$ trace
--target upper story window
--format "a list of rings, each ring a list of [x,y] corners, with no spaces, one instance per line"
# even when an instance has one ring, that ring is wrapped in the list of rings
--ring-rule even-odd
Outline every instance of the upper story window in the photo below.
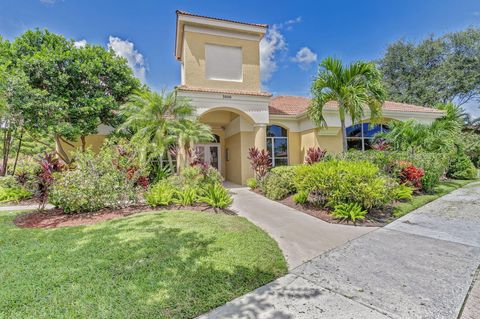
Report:
[[[231,81],[240,82],[243,80],[243,70],[242,72],[243,57],[242,48],[240,47],[216,45],[214,44],[205,44],[205,75],[206,79],[213,80]]]
[[[373,141],[374,136],[378,133],[389,131],[388,130],[387,126],[383,124],[377,125],[371,125],[368,123],[361,123],[346,128],[347,145],[349,149],[367,150],[371,149],[371,145]]]
[[[270,155],[270,159],[272,163],[272,166],[288,165],[288,139],[287,130],[284,128],[276,125],[267,126],[267,149]]]

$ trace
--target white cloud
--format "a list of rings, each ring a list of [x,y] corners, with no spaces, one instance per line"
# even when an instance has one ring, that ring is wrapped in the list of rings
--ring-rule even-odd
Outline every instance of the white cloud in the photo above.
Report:
[[[311,64],[316,62],[317,60],[317,54],[312,51],[307,47],[303,47],[297,52],[295,57],[292,58],[292,62],[293,61],[299,65],[302,69],[304,69],[308,68]]]
[[[86,46],[87,42],[85,39],[81,39],[83,40],[76,41],[74,42],[74,46],[77,48],[81,48]]]
[[[286,28],[286,30],[292,30],[294,24],[298,24],[298,23],[302,22],[302,18],[300,16],[294,19],[291,19],[283,23],[282,26]]]
[[[136,50],[133,43],[127,40],[123,40],[117,37],[109,36],[109,40],[108,47],[113,50],[116,54],[118,56],[124,57],[127,61],[129,65],[133,70],[135,76],[139,78],[143,82],[145,82],[146,70],[145,62],[143,55]]]
[[[260,70],[262,82],[268,81],[271,77],[274,72],[278,69],[277,58],[278,53],[287,49],[287,44],[283,35],[280,31],[280,27],[277,25],[273,25],[268,31],[260,43]]]

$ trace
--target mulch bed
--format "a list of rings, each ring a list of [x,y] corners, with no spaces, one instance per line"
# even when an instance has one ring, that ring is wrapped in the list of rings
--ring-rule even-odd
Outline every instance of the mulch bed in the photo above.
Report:
[[[278,202],[295,209],[312,216],[320,219],[329,223],[336,224],[341,224],[354,226],[352,222],[342,220],[334,218],[329,210],[313,205],[309,204],[305,205],[296,204],[293,199],[293,194],[283,199],[278,201]],[[393,217],[391,209],[386,209],[382,211],[377,211],[369,212],[364,220],[358,220],[355,226],[372,227],[381,227],[391,222]],[[258,194],[263,196],[260,190],[254,190],[254,192]]]
[[[115,219],[143,212],[154,212],[162,210],[186,210],[213,213],[221,213],[231,215],[236,215],[236,213],[230,210],[215,210],[208,206],[203,205],[193,206],[184,206],[172,205],[153,208],[147,205],[132,205],[127,207],[119,209],[111,209],[107,208],[94,212],[70,214],[66,214],[62,209],[58,208],[42,211],[36,211],[18,215],[13,222],[16,226],[23,228],[52,228],[73,226],[88,225],[95,224],[103,221]]]

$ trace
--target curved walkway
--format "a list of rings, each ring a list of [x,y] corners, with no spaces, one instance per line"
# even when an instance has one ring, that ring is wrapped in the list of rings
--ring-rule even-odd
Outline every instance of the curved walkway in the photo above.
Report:
[[[231,208],[241,216],[245,217],[264,230],[273,238],[277,241],[286,258],[290,270],[315,257],[331,249],[339,246],[350,240],[354,239],[378,228],[375,227],[358,227],[346,225],[331,224],[279,203],[272,201],[245,188],[229,184],[227,184],[233,194],[234,200],[233,204]]]
[[[348,318],[365,319],[410,318],[457,319],[480,262],[480,183],[476,182],[455,191],[424,206],[386,226],[329,251],[292,270],[290,274],[214,310],[199,318],[256,318],[260,319],[287,318]],[[240,195],[241,200],[254,200],[255,196]],[[464,314],[469,317],[468,302]],[[285,212],[278,217],[289,215]]]

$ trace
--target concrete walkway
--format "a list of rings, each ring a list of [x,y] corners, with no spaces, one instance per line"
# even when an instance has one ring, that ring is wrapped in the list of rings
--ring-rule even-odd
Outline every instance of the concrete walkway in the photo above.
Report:
[[[378,228],[375,227],[357,227],[345,225],[330,224],[319,219],[311,216],[279,203],[270,200],[249,190],[248,188],[244,188],[230,184],[227,184],[233,194],[234,200],[233,204],[231,208],[241,216],[245,217],[264,230],[273,238],[277,241],[286,258],[290,270],[315,257],[331,249],[339,246],[348,241],[363,235]]]
[[[19,211],[34,210],[38,209],[38,204],[34,204],[30,205],[14,205],[4,206],[0,206],[0,212],[5,211]],[[54,206],[50,204],[47,204],[45,208],[46,210],[54,208]]]
[[[480,183],[474,183],[441,198],[384,227],[352,241],[319,256],[293,270],[287,276],[232,301],[199,318],[259,318],[263,319],[310,318],[380,318],[430,318],[435,319],[446,318],[457,319],[480,262]]]

